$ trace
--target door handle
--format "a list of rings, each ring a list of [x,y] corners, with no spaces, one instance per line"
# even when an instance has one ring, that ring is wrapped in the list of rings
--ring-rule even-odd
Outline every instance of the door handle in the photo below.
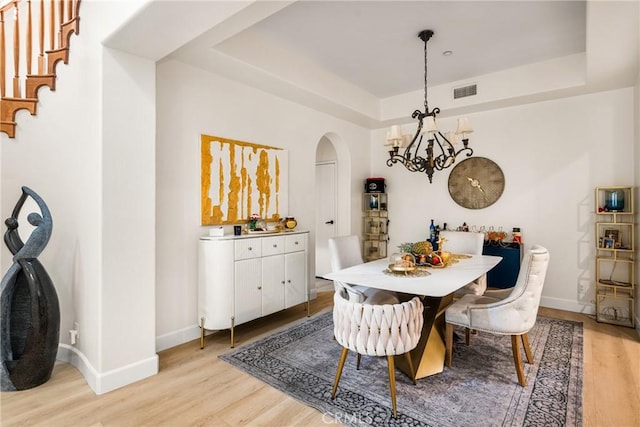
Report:
[[[325,224],[334,224],[334,221],[332,220],[328,221],[326,221]]]

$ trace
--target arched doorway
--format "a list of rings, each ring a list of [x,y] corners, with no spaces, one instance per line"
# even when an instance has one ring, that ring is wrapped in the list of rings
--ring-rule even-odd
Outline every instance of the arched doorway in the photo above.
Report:
[[[328,137],[324,136],[319,141],[316,151],[315,180],[316,208],[315,235],[315,258],[316,278],[330,272],[330,259],[328,249],[328,240],[337,235],[338,225],[338,158],[334,145]]]

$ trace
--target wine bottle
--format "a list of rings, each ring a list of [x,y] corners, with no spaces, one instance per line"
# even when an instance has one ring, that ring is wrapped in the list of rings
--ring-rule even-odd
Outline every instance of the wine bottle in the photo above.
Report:
[[[431,223],[429,229],[430,233],[429,236],[429,240],[431,243],[435,251],[436,239],[437,239],[436,234],[436,230],[435,226],[434,221],[435,220],[431,219]]]

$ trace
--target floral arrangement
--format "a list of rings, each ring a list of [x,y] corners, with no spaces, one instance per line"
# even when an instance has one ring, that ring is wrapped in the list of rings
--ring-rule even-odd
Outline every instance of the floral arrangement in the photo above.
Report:
[[[254,213],[250,215],[249,222],[249,229],[251,230],[255,230],[256,228],[257,222],[260,218],[260,215],[256,213]]]

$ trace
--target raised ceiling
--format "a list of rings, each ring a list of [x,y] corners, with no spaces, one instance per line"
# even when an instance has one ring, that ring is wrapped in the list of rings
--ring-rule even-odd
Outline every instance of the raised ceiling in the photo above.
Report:
[[[585,51],[585,25],[586,3],[582,1],[465,1],[298,1],[213,47],[248,64],[268,70],[278,69],[282,50],[323,69],[382,99],[423,88],[423,43],[417,36],[422,29],[431,29],[436,33],[428,44],[429,84],[438,85]],[[262,55],[245,48],[250,45],[261,46]],[[453,52],[448,57],[442,54],[447,50]]]
[[[180,61],[363,126],[377,128],[408,119],[409,108],[420,108],[424,81],[423,44],[416,35],[424,28],[436,32],[428,44],[428,79],[430,99],[443,109],[442,117],[623,87],[633,86],[638,78],[640,56],[639,1],[592,0],[466,1],[295,1],[151,0],[141,5],[128,22],[105,40],[105,45],[158,61]],[[453,100],[451,89],[468,83],[478,83],[478,96]],[[454,52],[448,56],[441,54],[447,50]]]

